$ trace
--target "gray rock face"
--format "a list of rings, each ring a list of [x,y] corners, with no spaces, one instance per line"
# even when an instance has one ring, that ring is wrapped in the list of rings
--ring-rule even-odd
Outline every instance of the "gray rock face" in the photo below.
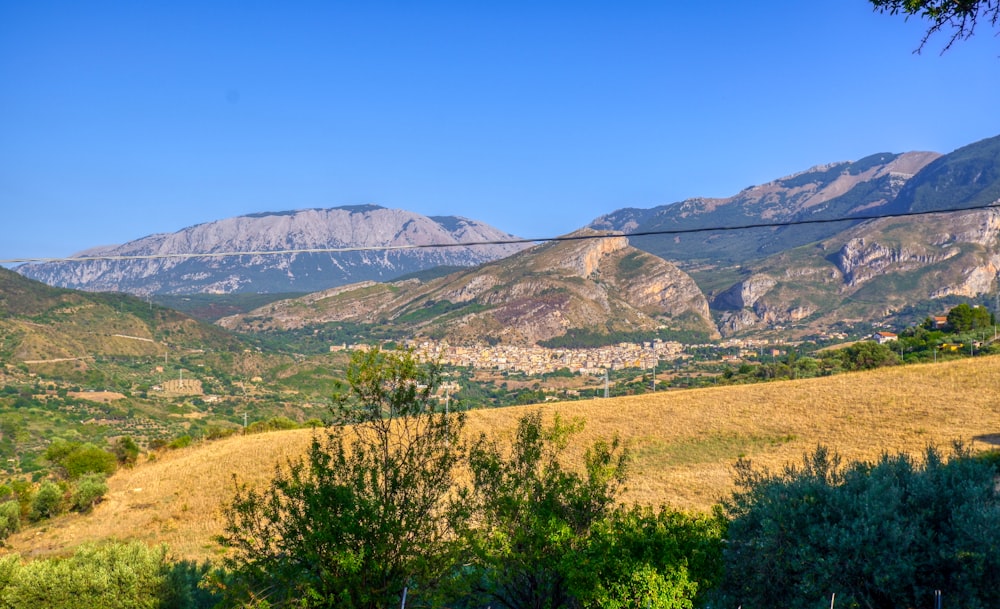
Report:
[[[776,280],[766,275],[757,274],[737,283],[717,296],[713,301],[713,308],[721,310],[740,310],[746,307],[751,307],[772,288],[777,284]]]
[[[165,294],[316,291],[363,280],[389,280],[404,274],[443,265],[472,266],[508,256],[524,248],[519,244],[464,246],[460,243],[509,240],[515,237],[487,225],[461,217],[429,217],[401,210],[368,205],[325,209],[313,209],[242,216],[193,226],[174,233],[153,235],[118,246],[96,248],[79,253],[76,258],[119,256],[127,259],[23,265],[17,269],[22,275],[56,286],[93,291],[119,291],[137,294]],[[389,250],[393,247],[414,248]]]
[[[915,252],[905,247],[890,247],[877,242],[855,237],[844,244],[837,255],[837,265],[843,274],[846,286],[855,287],[890,270],[894,272],[906,272],[945,260],[960,253],[959,247],[945,248],[940,255],[928,255]]]

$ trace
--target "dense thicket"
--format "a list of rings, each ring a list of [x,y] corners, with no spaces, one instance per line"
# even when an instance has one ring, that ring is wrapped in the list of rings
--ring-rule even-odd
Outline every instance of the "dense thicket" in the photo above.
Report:
[[[959,447],[947,462],[934,449],[927,449],[920,463],[905,455],[886,455],[874,463],[857,462],[844,466],[836,456],[821,446],[799,466],[790,466],[775,474],[757,470],[744,460],[737,465],[736,491],[726,505],[730,520],[725,556],[725,575],[721,589],[724,606],[806,608],[828,606],[834,593],[838,606],[886,609],[901,607],[932,607],[935,590],[940,590],[948,608],[986,608],[1000,606],[1000,501],[997,494],[995,468]]]

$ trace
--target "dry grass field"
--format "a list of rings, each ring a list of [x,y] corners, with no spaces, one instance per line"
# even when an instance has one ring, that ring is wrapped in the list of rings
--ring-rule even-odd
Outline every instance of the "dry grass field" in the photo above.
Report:
[[[847,459],[874,459],[884,452],[921,452],[928,444],[946,448],[959,439],[981,451],[1000,439],[1000,356],[787,382],[672,392],[541,406],[546,413],[585,419],[586,425],[569,457],[578,458],[594,438],[620,436],[635,454],[626,501],[653,504],[665,503],[689,510],[707,510],[731,489],[732,464],[741,455],[772,469],[797,460],[820,443],[830,446]],[[176,557],[202,560],[220,555],[213,539],[222,526],[220,504],[232,495],[234,473],[241,481],[264,482],[272,475],[275,464],[303,453],[313,432],[304,430],[232,438],[159,454],[156,458],[111,477],[108,497],[89,515],[66,515],[9,539],[8,550],[36,557],[66,553],[82,542],[116,538],[168,544]],[[536,406],[471,412],[467,431],[510,434],[519,416]]]

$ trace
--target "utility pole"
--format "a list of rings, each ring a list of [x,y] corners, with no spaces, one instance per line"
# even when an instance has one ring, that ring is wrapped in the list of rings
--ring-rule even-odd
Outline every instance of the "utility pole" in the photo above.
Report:
[[[604,394],[604,398],[608,398],[609,396],[609,380],[608,371],[609,370],[605,369],[604,374],[605,385]]]

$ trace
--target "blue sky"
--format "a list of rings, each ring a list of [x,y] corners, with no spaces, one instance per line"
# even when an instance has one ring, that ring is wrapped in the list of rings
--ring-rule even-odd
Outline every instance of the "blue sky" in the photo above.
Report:
[[[55,256],[246,213],[371,203],[434,215],[463,215],[528,238],[564,234],[620,207],[650,207],[698,196],[723,196],[824,162],[855,159],[882,151],[934,150],[942,152],[1000,133],[1000,40],[988,28],[942,55],[943,36],[933,39],[921,55],[913,54],[925,29],[923,22],[875,14],[866,0],[745,2],[418,2],[186,2],[61,2],[0,0],[0,259]]]

